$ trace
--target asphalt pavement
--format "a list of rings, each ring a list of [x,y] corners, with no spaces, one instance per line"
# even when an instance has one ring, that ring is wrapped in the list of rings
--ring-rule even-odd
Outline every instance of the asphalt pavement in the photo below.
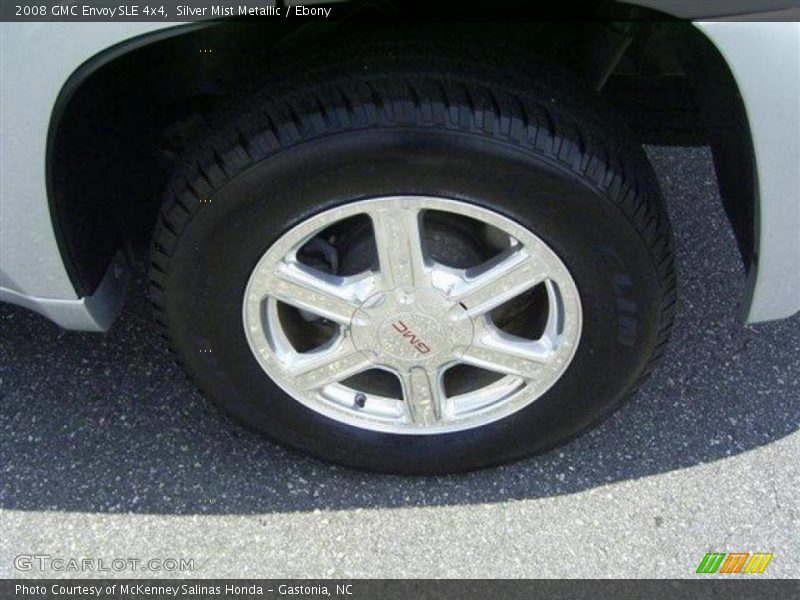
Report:
[[[774,556],[763,577],[799,577],[800,568],[800,317],[746,327],[737,319],[745,275],[720,202],[709,152],[704,149],[650,149],[675,225],[681,295],[673,337],[661,366],[635,397],[599,428],[552,452],[495,469],[451,477],[411,478],[366,474],[322,463],[276,446],[219,414],[172,364],[151,324],[140,265],[122,316],[107,335],[65,332],[41,317],[14,306],[0,305],[0,572],[0,576],[95,576],[105,574],[14,568],[15,557],[37,554],[60,558],[173,558],[194,560],[192,571],[122,570],[124,576],[269,577],[691,577],[706,552],[772,552]]]

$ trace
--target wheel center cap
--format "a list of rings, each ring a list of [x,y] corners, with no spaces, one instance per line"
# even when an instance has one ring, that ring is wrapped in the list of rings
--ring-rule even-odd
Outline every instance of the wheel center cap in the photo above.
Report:
[[[447,362],[472,343],[473,325],[464,308],[435,290],[395,290],[377,294],[367,300],[354,316],[351,323],[351,330],[355,346],[364,352],[377,353],[380,362],[400,369]]]
[[[404,360],[412,360],[438,354],[447,343],[445,328],[433,317],[421,312],[408,312],[391,316],[380,325],[379,332],[380,343],[384,352],[393,357]]]

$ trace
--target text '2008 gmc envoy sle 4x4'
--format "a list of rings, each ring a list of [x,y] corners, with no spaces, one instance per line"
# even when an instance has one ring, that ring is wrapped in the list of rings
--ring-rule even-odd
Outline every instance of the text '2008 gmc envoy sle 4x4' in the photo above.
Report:
[[[708,2],[583,2],[566,20],[537,18],[538,3],[495,4],[444,19],[421,20],[396,2],[336,3],[321,18],[202,21],[6,22],[2,24],[2,227],[0,231],[0,299],[35,310],[66,329],[103,332],[113,325],[129,283],[128,268],[137,248],[149,247],[149,294],[165,344],[204,393],[224,410],[275,440],[334,462],[377,471],[432,474],[480,468],[551,448],[601,421],[642,383],[666,348],[678,295],[670,223],[644,144],[710,145],[720,192],[749,275],[741,315],[749,323],[789,317],[800,309],[800,26],[794,1]]]

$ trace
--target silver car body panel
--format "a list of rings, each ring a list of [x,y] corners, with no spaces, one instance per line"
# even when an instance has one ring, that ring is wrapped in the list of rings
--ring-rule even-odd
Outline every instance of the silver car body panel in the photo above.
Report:
[[[728,64],[744,101],[753,142],[757,175],[755,261],[749,266],[747,291],[742,306],[748,323],[789,317],[800,310],[800,22],[765,22],[715,21],[696,23],[697,27],[714,43]]]
[[[0,301],[17,304],[41,314],[66,329],[101,332],[109,329],[115,320],[124,299],[124,294],[129,277],[129,272],[123,253],[117,253],[94,294],[78,298],[59,299],[45,298],[22,294],[9,288],[0,288]]]
[[[122,303],[124,282],[124,261],[116,258],[93,297],[80,298],[70,280],[54,234],[46,188],[45,157],[50,120],[56,100],[66,81],[83,63],[117,44],[154,31],[178,27],[173,23],[47,23],[0,23],[0,106],[0,300],[34,309],[69,330],[107,330]],[[800,103],[800,23],[750,23],[714,21],[696,23],[726,58],[744,99],[756,154],[758,186],[756,263],[750,268],[747,298],[743,303],[748,322],[784,318],[800,310]]]
[[[21,305],[39,312],[67,329],[106,330],[121,304],[122,294],[118,290],[125,278],[108,275],[113,271],[119,272],[120,263],[111,266],[102,284],[91,298],[79,298],[66,270],[57,242],[51,218],[46,187],[46,149],[51,116],[61,89],[72,74],[86,61],[118,43],[174,24],[121,22],[107,23],[5,23],[0,23],[0,107],[0,263],[0,300]]]

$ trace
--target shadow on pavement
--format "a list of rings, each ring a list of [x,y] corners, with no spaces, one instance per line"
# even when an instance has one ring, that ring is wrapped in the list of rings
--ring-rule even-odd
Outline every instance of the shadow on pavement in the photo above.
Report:
[[[226,514],[482,503],[569,494],[608,483],[654,475],[736,455],[779,439],[800,428],[800,318],[745,327],[737,320],[737,302],[743,286],[743,271],[719,200],[709,153],[704,149],[650,149],[675,223],[681,294],[674,337],[658,371],[632,400],[602,426],[556,451],[498,468],[460,476],[428,478],[407,478],[360,473],[330,466],[277,447],[218,414],[171,362],[152,327],[140,272],[122,317],[107,336],[62,331],[43,318],[13,306],[0,304],[0,506],[5,509],[176,514]]]

